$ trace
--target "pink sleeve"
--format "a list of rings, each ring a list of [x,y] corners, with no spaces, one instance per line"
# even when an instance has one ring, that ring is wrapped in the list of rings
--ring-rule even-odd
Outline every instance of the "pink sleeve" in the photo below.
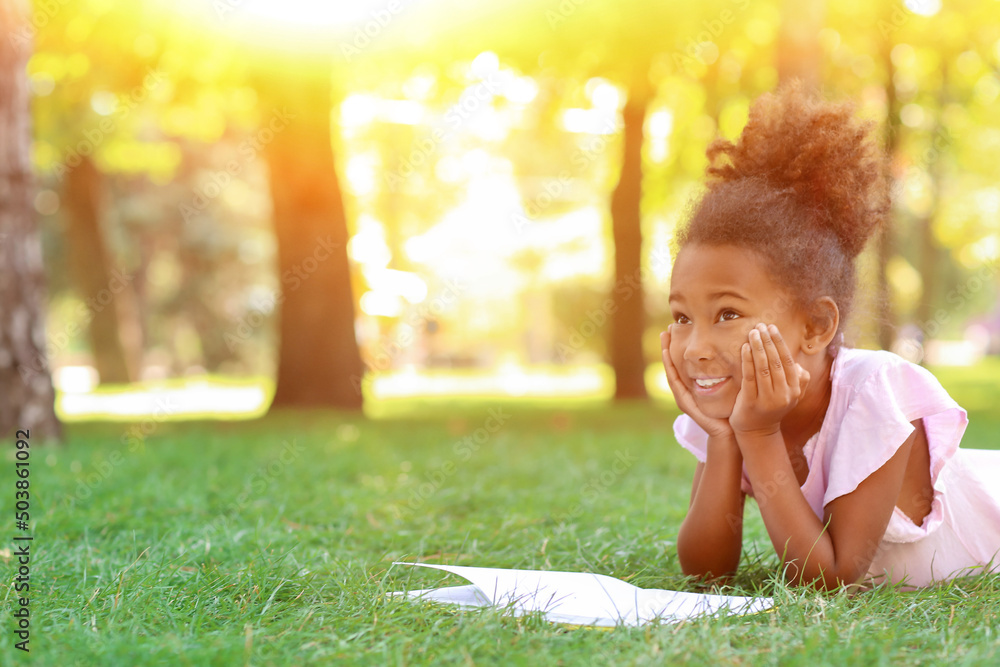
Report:
[[[673,427],[676,438],[679,444],[692,453],[696,457],[699,462],[705,462],[707,457],[707,446],[708,436],[706,432],[699,426],[687,414],[681,414],[675,421]]]
[[[882,364],[857,387],[835,432],[831,434],[826,454],[826,469],[828,476],[823,506],[835,499],[854,491],[860,483],[885,464],[913,432],[912,420],[922,419],[927,437],[931,464],[931,480],[935,484],[942,468],[958,448],[967,423],[966,413],[946,392],[935,377],[928,370],[899,358]]]

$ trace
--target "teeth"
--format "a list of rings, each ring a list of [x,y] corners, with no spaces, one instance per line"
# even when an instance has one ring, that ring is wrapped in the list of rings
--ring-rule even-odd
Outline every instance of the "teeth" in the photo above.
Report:
[[[725,378],[720,378],[716,379],[695,379],[696,383],[701,387],[706,388],[714,386],[725,380]]]

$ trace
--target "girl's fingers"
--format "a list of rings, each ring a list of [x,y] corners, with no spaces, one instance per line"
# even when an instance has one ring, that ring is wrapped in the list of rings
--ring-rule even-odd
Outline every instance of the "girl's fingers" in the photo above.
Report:
[[[741,348],[742,376],[742,382],[740,394],[745,394],[745,398],[752,401],[756,399],[758,394],[757,379],[754,361],[750,343],[744,343]]]
[[[772,387],[776,393],[782,394],[788,385],[786,378],[786,373],[794,370],[789,368],[783,363],[776,345],[772,337],[772,330],[777,333],[777,329],[775,325],[763,326],[765,325],[758,325],[761,332],[761,337],[769,367]]]
[[[669,326],[667,330],[661,333],[661,341],[662,359],[669,386],[676,397],[679,392],[687,391],[680,379],[679,374],[673,364],[669,351],[671,335]]]
[[[669,355],[670,335],[669,326],[667,331],[661,332],[660,338],[661,342],[661,349],[663,364],[668,377],[673,369],[672,361]]]
[[[788,348],[786,343],[776,325],[771,324],[768,328],[772,339],[775,345],[777,351],[787,373],[794,369],[796,365]]]
[[[758,387],[758,394],[770,393],[772,389],[772,371],[770,367],[761,332],[759,328],[753,328],[749,334],[749,344],[751,351],[752,359],[756,372]]]
[[[788,347],[776,325],[771,324],[768,328],[776,350],[783,365],[785,381],[788,387],[793,388],[798,385],[799,372],[801,368],[793,359]]]

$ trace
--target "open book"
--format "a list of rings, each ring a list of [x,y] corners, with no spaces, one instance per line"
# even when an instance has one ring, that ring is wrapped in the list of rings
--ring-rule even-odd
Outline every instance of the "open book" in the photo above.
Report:
[[[774,602],[769,598],[711,595],[656,589],[642,589],[610,576],[592,573],[504,569],[417,563],[394,562],[393,565],[410,565],[447,571],[470,581],[471,585],[394,592],[389,594],[470,607],[497,606],[507,608],[517,616],[538,610],[550,621],[578,625],[609,626],[638,626],[652,621],[675,622],[695,617],[720,613],[739,614],[760,612],[770,608]]]

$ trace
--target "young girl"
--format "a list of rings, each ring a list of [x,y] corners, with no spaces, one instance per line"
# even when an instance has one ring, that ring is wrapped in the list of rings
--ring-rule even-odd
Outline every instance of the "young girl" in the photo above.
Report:
[[[689,511],[678,536],[678,553],[684,573],[711,578],[735,572],[741,555],[745,495],[755,498],[770,538],[790,581],[831,589],[858,583],[900,582],[916,587],[1000,567],[1000,452],[958,449],[968,417],[929,372],[891,353],[844,348],[842,333],[855,290],[855,259],[885,218],[889,207],[884,158],[871,135],[874,123],[855,121],[852,105],[817,102],[795,84],[756,101],[737,144],[717,139],[709,148],[708,188],[678,240],[669,296],[674,322],[661,336],[663,361],[670,386],[682,414],[673,425],[678,442],[697,457]]]

